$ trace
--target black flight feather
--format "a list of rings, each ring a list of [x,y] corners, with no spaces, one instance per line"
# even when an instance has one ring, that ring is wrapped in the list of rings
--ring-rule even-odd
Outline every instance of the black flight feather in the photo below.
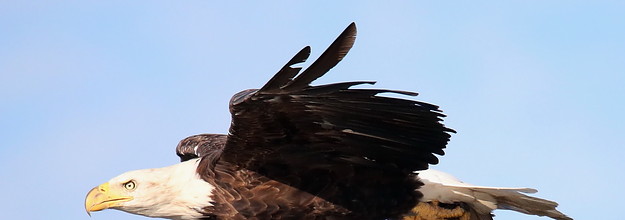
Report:
[[[314,86],[310,85],[314,80],[322,76],[343,59],[354,43],[357,28],[353,22],[312,65],[297,76],[301,68],[292,66],[306,60],[311,52],[309,46],[302,49],[259,90],[245,90],[234,95],[229,103],[232,120],[228,135],[196,135],[183,140],[176,149],[182,161],[202,156],[197,172],[202,178],[217,187],[212,197],[214,205],[205,207],[206,215],[221,219],[244,219],[248,218],[271,219],[390,219],[397,218],[410,211],[422,195],[416,190],[421,184],[412,171],[427,169],[429,165],[438,163],[436,154],[441,156],[453,130],[445,127],[441,122],[444,116],[436,105],[413,100],[383,96],[379,94],[396,94],[414,96],[418,93],[394,90],[350,88],[357,85],[375,83],[370,81],[346,82]]]

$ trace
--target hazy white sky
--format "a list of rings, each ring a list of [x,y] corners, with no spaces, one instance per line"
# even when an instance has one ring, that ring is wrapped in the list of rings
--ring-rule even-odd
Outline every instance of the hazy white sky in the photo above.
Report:
[[[560,202],[560,210],[577,219],[617,219],[624,183],[625,109],[625,4],[621,1],[529,1],[397,2],[333,1],[301,3],[292,1],[221,3],[199,1],[0,1],[0,188],[2,192],[0,207],[3,219],[88,219],[83,206],[84,197],[89,189],[125,171],[170,165],[179,161],[173,151],[180,138],[199,133],[226,133],[230,121],[227,103],[232,94],[244,89],[260,87],[303,46],[310,45],[314,49],[311,59],[319,55],[351,21],[355,21],[359,29],[357,41],[347,58],[317,83],[357,80],[377,80],[376,87],[415,91],[421,94],[418,99],[439,105],[448,116],[445,123],[457,131],[436,168],[449,172],[470,183],[495,186],[525,186],[539,189],[538,196]],[[139,216],[110,210],[93,213],[92,219],[146,219]],[[498,219],[541,219],[511,212],[496,212]]]

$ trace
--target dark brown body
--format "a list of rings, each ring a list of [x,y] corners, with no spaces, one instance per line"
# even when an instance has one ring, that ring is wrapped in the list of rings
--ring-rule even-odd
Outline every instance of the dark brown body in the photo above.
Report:
[[[421,185],[413,176],[390,170],[383,171],[361,166],[348,166],[342,169],[315,169],[313,164],[304,169],[284,167],[274,169],[261,174],[218,159],[222,151],[227,136],[208,134],[192,136],[182,141],[178,148],[179,154],[185,154],[187,159],[193,158],[195,152],[203,156],[202,161],[198,167],[198,171],[204,180],[217,187],[211,198],[214,202],[203,210],[208,219],[383,219],[388,216],[400,216],[410,211],[416,204],[421,195],[415,188]],[[389,174],[409,177],[401,182],[386,182],[397,178],[389,178]],[[191,152],[194,146],[200,146],[197,151]]]

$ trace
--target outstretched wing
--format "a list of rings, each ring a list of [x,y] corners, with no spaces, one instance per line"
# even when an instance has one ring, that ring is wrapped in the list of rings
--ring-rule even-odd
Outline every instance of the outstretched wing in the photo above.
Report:
[[[432,153],[443,155],[443,150],[449,139],[451,130],[440,123],[444,115],[440,113],[437,106],[417,101],[379,96],[380,93],[397,93],[407,95],[417,95],[409,92],[374,89],[351,89],[352,85],[373,84],[373,82],[348,82],[317,86],[310,86],[311,82],[324,74],[338,63],[347,53],[354,43],[356,32],[353,22],[320,57],[300,75],[293,79],[300,69],[291,66],[306,60],[310,51],[309,47],[304,48],[290,61],[264,86],[259,90],[246,90],[235,95],[230,102],[230,110],[233,117],[228,140],[221,159],[249,169],[259,169],[269,160],[276,160],[276,155],[282,160],[291,160],[292,156],[309,154],[313,152],[323,154],[335,160],[386,163],[391,163],[399,168],[413,171],[426,169],[429,164],[435,164],[439,161]]]
[[[310,86],[311,82],[320,77],[342,60],[354,43],[357,30],[353,22],[310,67],[296,77],[301,68],[292,66],[306,60],[311,50],[307,46],[291,59],[262,89],[241,91],[229,101],[232,120],[226,145],[218,161],[253,171],[323,198],[357,212],[380,213],[382,217],[399,215],[413,207],[419,196],[414,189],[420,185],[412,176],[412,171],[426,169],[429,165],[439,161],[434,154],[443,155],[443,151],[453,130],[446,128],[441,122],[443,116],[437,106],[418,101],[380,96],[379,93],[394,93],[413,96],[417,93],[376,89],[355,89],[350,87],[362,84],[373,84],[373,82],[348,82],[316,86]]]

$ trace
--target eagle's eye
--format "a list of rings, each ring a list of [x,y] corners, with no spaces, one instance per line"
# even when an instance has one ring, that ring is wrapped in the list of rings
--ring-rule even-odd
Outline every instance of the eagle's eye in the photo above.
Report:
[[[132,190],[135,189],[136,185],[135,181],[133,180],[131,180],[123,184],[124,188],[128,190]]]

